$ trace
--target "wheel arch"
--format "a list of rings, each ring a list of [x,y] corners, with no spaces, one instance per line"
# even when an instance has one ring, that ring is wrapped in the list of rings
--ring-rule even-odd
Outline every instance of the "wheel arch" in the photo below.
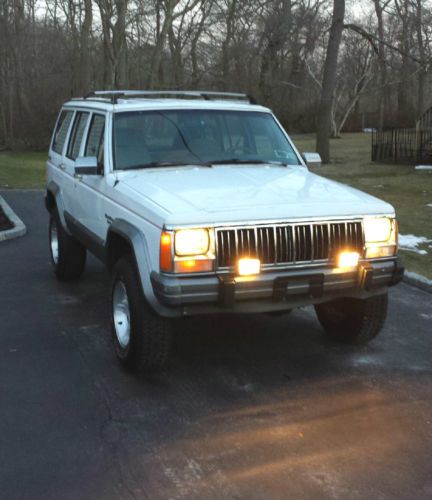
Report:
[[[70,235],[70,232],[67,226],[64,213],[64,205],[63,198],[60,186],[54,181],[50,181],[47,186],[45,198],[45,205],[50,214],[54,208],[57,208],[57,211],[64,230]]]
[[[150,277],[152,271],[150,261],[147,240],[142,231],[128,222],[122,219],[115,219],[111,224],[108,230],[105,247],[106,265],[109,271],[112,271],[118,259],[127,254],[131,254],[134,260],[137,269],[139,273],[143,292],[148,304],[159,314],[163,316],[174,316],[173,311],[161,304],[156,297],[154,293]]]

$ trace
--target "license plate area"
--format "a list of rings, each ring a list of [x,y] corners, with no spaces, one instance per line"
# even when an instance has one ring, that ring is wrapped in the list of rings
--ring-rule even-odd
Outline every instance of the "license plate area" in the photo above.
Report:
[[[290,283],[295,289],[295,285],[299,285],[299,283],[304,283],[307,285],[306,290],[302,295],[308,295],[312,298],[319,298],[323,296],[324,280],[324,274],[320,273],[304,276],[279,277],[274,280],[273,289],[273,301],[281,301],[285,299],[289,293]]]

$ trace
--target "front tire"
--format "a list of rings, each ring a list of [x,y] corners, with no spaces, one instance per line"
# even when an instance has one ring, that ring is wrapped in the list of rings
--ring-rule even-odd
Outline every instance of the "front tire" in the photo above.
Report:
[[[70,281],[80,278],[84,271],[86,260],[86,248],[77,240],[72,236],[66,233],[61,222],[57,209],[53,209],[50,214],[49,227],[49,234],[50,252],[51,260],[56,277],[61,281]]]
[[[387,314],[388,298],[388,293],[364,299],[342,298],[326,303],[315,305],[316,313],[319,321],[325,330],[329,337],[338,342],[348,344],[363,344],[368,342],[377,336],[383,328]]]
[[[125,367],[134,371],[148,371],[155,370],[164,366],[169,358],[172,337],[171,330],[168,320],[155,314],[146,301],[142,289],[135,263],[131,255],[120,258],[114,267],[112,280],[111,297],[111,325],[113,339],[117,356],[120,361]]]

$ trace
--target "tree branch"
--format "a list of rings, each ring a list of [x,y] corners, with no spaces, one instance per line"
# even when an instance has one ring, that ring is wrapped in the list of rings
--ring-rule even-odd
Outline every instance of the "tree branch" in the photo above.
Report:
[[[390,49],[395,51],[404,56],[409,58],[415,62],[423,66],[426,66],[428,61],[426,60],[422,60],[411,54],[389,43],[373,34],[366,31],[362,28],[354,24],[344,24],[344,29],[349,29],[359,34],[369,41],[377,54],[379,54],[377,46],[375,45],[375,41],[382,43],[384,45]]]

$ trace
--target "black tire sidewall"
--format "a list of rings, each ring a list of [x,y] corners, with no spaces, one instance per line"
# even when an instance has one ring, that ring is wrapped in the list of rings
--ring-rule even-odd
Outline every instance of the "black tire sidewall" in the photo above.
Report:
[[[145,371],[158,369],[164,366],[168,359],[172,339],[170,326],[168,322],[153,311],[145,299],[136,263],[133,255],[128,254],[118,260],[113,269],[111,288],[111,326],[113,339],[117,356],[123,366],[133,371]],[[119,280],[124,284],[129,304],[130,326],[130,340],[127,347],[120,346],[114,326],[113,299],[114,286]]]
[[[48,229],[50,259],[56,276],[60,281],[69,281],[78,279],[84,271],[86,262],[86,248],[76,239],[72,236],[67,234],[62,224],[57,208],[54,208],[50,213],[49,229]],[[51,242],[51,229],[54,222],[57,230],[58,248],[58,256],[57,263],[55,263],[52,255]]]
[[[363,344],[368,342],[377,336],[384,325],[387,312],[388,293],[379,295],[363,299],[351,299],[345,298],[322,304],[315,306],[317,317],[330,338],[340,343],[349,344]]]

